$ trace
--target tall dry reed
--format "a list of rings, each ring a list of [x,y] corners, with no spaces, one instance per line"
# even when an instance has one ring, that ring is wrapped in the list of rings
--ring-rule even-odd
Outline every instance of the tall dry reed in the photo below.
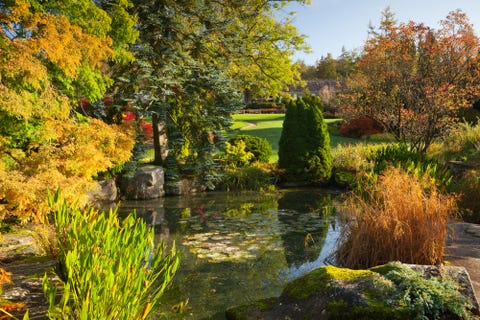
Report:
[[[429,177],[425,176],[420,178],[410,175],[398,168],[388,168],[373,186],[366,187],[364,198],[353,194],[347,199],[345,209],[347,220],[341,239],[341,243],[336,253],[337,264],[348,268],[366,268],[392,261],[400,261],[405,263],[424,264],[437,264],[443,262],[447,221],[451,213],[455,211],[456,205],[455,196],[438,193],[435,185],[429,181]]]

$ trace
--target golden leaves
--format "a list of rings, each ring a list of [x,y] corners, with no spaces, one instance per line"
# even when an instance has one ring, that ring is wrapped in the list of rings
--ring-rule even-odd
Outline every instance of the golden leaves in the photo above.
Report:
[[[10,26],[10,22],[15,23],[19,23],[23,17],[29,14],[30,10],[30,1],[28,0],[16,0],[13,6],[11,8],[10,6],[9,14],[5,14],[5,13],[0,15],[0,22],[4,23],[8,26]]]
[[[43,58],[53,63],[64,72],[67,77],[74,79],[78,73],[78,69],[84,61],[93,67],[99,68],[103,62],[113,55],[113,50],[109,47],[111,44],[111,39],[100,39],[83,32],[81,28],[71,24],[66,17],[53,15],[45,13],[37,13],[32,15],[29,19],[25,21],[26,29],[32,33],[32,37],[27,39],[21,39],[28,43],[29,53],[36,58],[36,63],[41,63]]]
[[[2,76],[1,80],[4,85],[17,91],[24,90],[40,92],[51,84],[52,76],[57,77],[65,84],[77,79],[82,66],[87,66],[93,71],[101,74],[104,63],[113,56],[112,42],[111,38],[99,38],[86,32],[79,26],[70,23],[67,17],[44,12],[32,11],[27,0],[17,0],[14,6],[8,8],[0,18],[0,23],[4,24],[8,30],[0,35],[2,38],[0,69]]]
[[[0,83],[0,110],[28,121],[33,117],[63,119],[67,119],[69,115],[70,105],[67,97],[58,94],[54,88],[46,82],[43,90],[39,92],[32,92],[25,90],[20,91],[5,86]]]
[[[18,214],[22,219],[29,219],[47,212],[46,194],[48,190],[53,191],[61,187],[64,196],[70,200],[86,201],[85,193],[94,187],[93,175],[127,161],[134,142],[131,134],[120,127],[108,125],[98,120],[81,121],[71,116],[72,105],[80,98],[79,93],[96,97],[103,95],[109,82],[104,73],[105,62],[113,56],[112,40],[103,36],[96,36],[81,26],[73,23],[59,10],[42,11],[37,6],[34,11],[29,0],[16,0],[4,5],[0,13],[0,23],[4,28],[0,35],[0,119],[3,125],[8,125],[10,120],[20,122],[17,132],[5,131],[5,136],[0,136],[0,217],[7,212]],[[28,127],[31,132],[18,132]],[[98,8],[101,14],[108,16],[106,12]]]
[[[86,193],[96,188],[92,178],[99,172],[104,171],[129,160],[134,143],[133,132],[126,132],[121,126],[110,126],[96,119],[92,119],[87,122],[78,123],[74,118],[64,121],[50,119],[45,121],[42,140],[51,141],[40,146],[37,152],[32,153],[18,164],[15,170],[0,166],[0,198],[9,204],[0,208],[0,216],[13,209],[24,220],[35,216],[39,217],[48,210],[45,194],[60,187],[64,196],[70,201],[75,201],[81,204],[85,204],[87,200]]]

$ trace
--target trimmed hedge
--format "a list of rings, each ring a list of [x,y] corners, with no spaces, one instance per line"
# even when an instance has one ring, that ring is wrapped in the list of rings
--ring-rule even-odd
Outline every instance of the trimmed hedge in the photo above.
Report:
[[[268,101],[264,101],[262,102],[253,102],[246,105],[246,109],[273,109],[271,108],[278,109],[283,109],[285,108],[285,104],[281,102],[274,102]]]

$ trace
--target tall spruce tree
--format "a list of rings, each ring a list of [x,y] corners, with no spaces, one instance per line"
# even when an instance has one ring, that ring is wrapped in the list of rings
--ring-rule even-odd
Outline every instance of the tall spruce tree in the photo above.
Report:
[[[323,117],[321,102],[319,98],[314,96],[308,96],[294,100],[287,104],[287,109],[282,132],[279,144],[279,167],[286,170],[286,180],[295,181],[305,181],[311,183],[324,183],[330,178],[332,170],[333,159],[330,150],[330,139],[327,127]]]
[[[167,166],[167,180],[175,180],[184,175],[200,176],[212,188],[216,166],[213,160],[213,153],[224,143],[222,132],[231,125],[231,114],[241,106],[241,90],[255,88],[256,93],[277,94],[299,76],[291,59],[294,50],[304,48],[303,39],[289,23],[276,22],[273,12],[287,1],[248,0],[240,2],[231,0],[223,1],[197,0],[135,0],[135,13],[138,17],[138,29],[140,33],[140,42],[135,47],[137,61],[131,65],[123,77],[140,113],[152,115],[154,132],[155,164]],[[162,131],[169,139],[161,143]]]

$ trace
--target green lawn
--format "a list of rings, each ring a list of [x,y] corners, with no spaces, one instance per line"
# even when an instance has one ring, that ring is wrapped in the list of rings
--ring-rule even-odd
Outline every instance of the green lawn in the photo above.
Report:
[[[247,134],[266,138],[271,145],[273,150],[270,162],[278,162],[278,147],[284,119],[285,115],[283,114],[236,114],[232,116],[234,121],[228,134],[231,138],[232,137],[238,134]],[[381,139],[377,141],[373,141],[349,138],[344,137],[338,134],[338,123],[342,119],[327,119],[325,120],[329,127],[331,148],[334,149],[339,145],[356,144],[362,142],[380,143],[389,141],[387,139]],[[153,149],[150,149],[145,154],[144,161],[153,161]]]
[[[234,122],[232,128],[235,128],[230,133],[231,137],[238,134],[247,134],[266,138],[272,147],[272,155],[270,158],[270,162],[274,162],[278,161],[278,146],[284,118],[284,114],[237,114],[233,116]],[[238,126],[239,123],[246,124],[242,126]]]
[[[231,128],[232,130],[229,134],[232,136],[239,134],[247,134],[266,138],[272,146],[273,152],[269,162],[274,162],[278,161],[278,146],[285,114],[237,114],[233,116],[234,122]],[[326,119],[325,121],[329,126],[331,145],[332,149],[341,144],[355,144],[360,142],[361,140],[357,139],[347,138],[339,135],[335,123],[340,122],[342,119]]]

